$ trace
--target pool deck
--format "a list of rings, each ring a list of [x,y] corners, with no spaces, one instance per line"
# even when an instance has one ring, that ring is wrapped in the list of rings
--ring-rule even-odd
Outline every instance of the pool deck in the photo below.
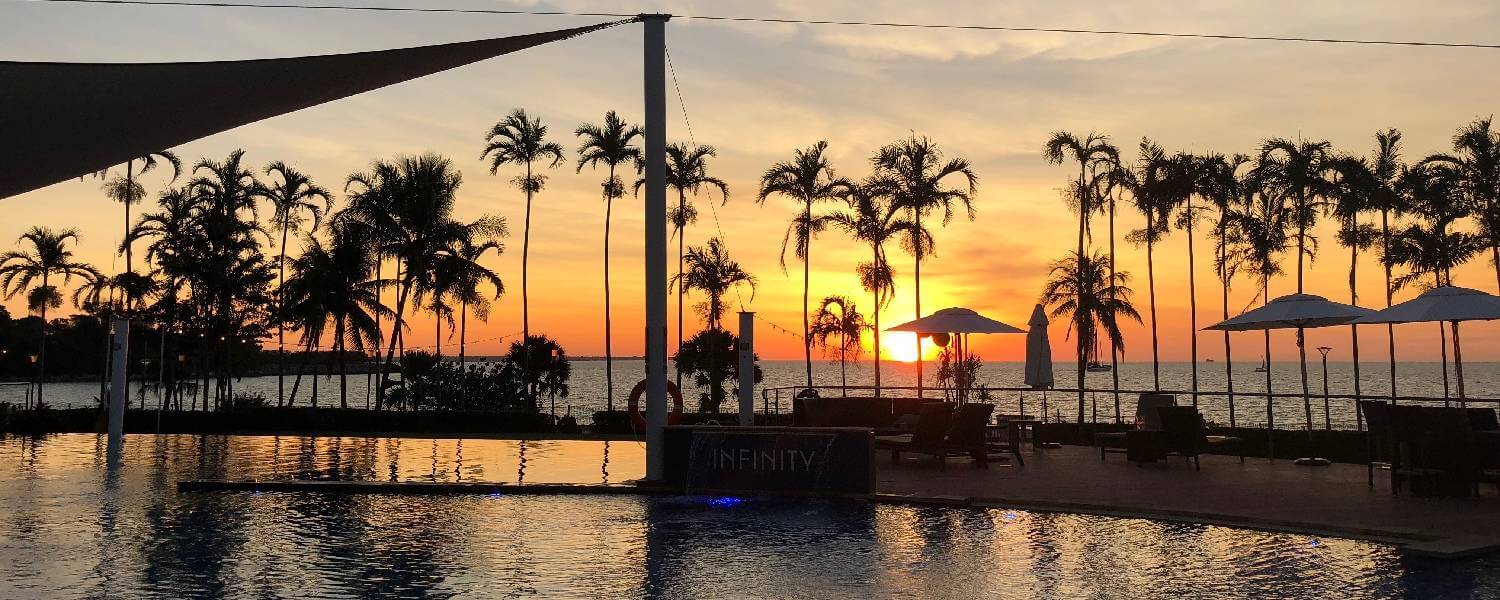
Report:
[[[950,459],[946,470],[939,470],[930,459],[909,458],[893,466],[885,453],[878,454],[877,494],[840,497],[890,503],[985,507],[1092,514],[1221,525],[1376,541],[1398,545],[1412,555],[1457,558],[1500,551],[1500,494],[1487,485],[1478,498],[1426,498],[1390,493],[1388,472],[1377,470],[1375,487],[1369,487],[1364,465],[1336,464],[1325,467],[1303,467],[1284,461],[1204,455],[1200,472],[1180,458],[1139,467],[1115,453],[1102,462],[1095,448],[1067,446],[1060,448],[1023,450],[1025,465],[996,464],[987,469],[974,468],[967,459]],[[179,490],[298,491],[416,494],[672,494],[679,490],[633,485],[404,482],[283,480],[279,481],[210,481],[180,481]]]
[[[943,502],[973,506],[1073,512],[1214,524],[1372,540],[1398,544],[1414,555],[1454,558],[1500,551],[1500,497],[1487,485],[1479,498],[1419,498],[1404,490],[1399,496],[1390,494],[1389,472],[1377,470],[1375,487],[1369,487],[1365,465],[1335,464],[1325,467],[1301,467],[1289,461],[1248,457],[1242,465],[1237,457],[1204,455],[1200,472],[1181,458],[1139,467],[1115,453],[1102,462],[1095,448],[1069,446],[1061,448],[1022,451],[1026,466],[993,466],[976,470],[967,459],[952,459],[942,472],[931,461],[912,458],[893,466],[882,452],[877,486],[884,501]]]

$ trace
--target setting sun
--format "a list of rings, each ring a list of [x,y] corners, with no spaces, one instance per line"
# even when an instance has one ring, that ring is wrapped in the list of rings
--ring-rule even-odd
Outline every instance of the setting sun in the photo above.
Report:
[[[882,332],[881,337],[882,349],[882,359],[908,363],[915,362],[917,358],[916,349],[911,341],[914,334],[901,332]],[[929,359],[936,357],[939,351],[930,338],[924,338],[922,344],[922,356]]]

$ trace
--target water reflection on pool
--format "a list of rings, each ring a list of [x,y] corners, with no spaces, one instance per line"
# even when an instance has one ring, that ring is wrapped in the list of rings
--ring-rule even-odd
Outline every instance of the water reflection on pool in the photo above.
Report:
[[[131,436],[122,469],[106,477],[102,440],[92,434],[0,439],[0,597],[347,597],[351,596],[574,597],[1230,597],[1489,597],[1500,593],[1499,559],[1438,563],[1405,559],[1390,547],[1362,542],[1138,520],[1015,511],[887,506],[838,502],[709,498],[331,495],[304,493],[176,493],[175,481],[200,477],[296,477],[458,481],[617,482],[640,476],[643,450],[636,442],[601,442],[189,436]]]

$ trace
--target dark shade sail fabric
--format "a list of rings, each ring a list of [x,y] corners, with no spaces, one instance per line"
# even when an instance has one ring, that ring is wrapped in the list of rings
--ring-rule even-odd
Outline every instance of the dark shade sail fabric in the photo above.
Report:
[[[150,152],[166,149],[242,125],[513,52],[634,21],[634,19],[576,28],[508,37],[401,49],[293,58],[234,61],[165,63],[78,63],[0,62],[0,199],[115,166]]]

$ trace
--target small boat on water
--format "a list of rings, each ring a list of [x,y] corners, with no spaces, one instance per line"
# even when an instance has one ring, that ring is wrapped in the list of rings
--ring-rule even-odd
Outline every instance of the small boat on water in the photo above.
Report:
[[[1112,366],[1107,364],[1103,364],[1096,361],[1095,362],[1091,362],[1086,365],[1086,372],[1108,372],[1112,371]]]
[[[1260,373],[1269,372],[1269,362],[1263,357],[1262,363],[1254,369],[1254,372]]]

